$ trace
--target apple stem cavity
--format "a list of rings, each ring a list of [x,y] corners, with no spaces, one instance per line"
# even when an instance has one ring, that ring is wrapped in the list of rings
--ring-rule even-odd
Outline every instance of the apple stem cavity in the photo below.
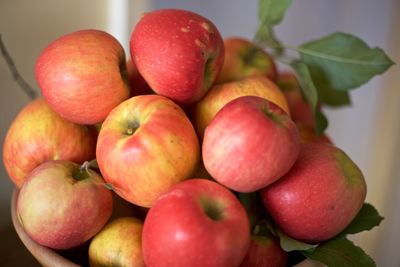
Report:
[[[260,49],[257,47],[252,47],[244,53],[243,53],[242,57],[244,64],[244,65],[249,66],[255,65],[252,63],[256,63],[254,61],[254,59],[256,59],[258,54],[260,54]]]
[[[79,181],[86,179],[90,177],[89,169],[90,167],[90,163],[89,161],[85,161],[80,167],[79,170],[73,173],[72,176],[74,179],[74,180],[78,182]]]
[[[212,220],[214,221],[218,221],[222,219],[223,217],[223,212],[222,207],[220,207],[219,203],[215,202],[213,202],[204,198],[200,198],[200,203],[203,210],[207,216],[208,217]]]
[[[204,66],[204,82],[205,88],[206,88],[210,87],[212,79],[211,74],[212,76],[213,71],[212,67],[214,63],[214,59],[215,58],[211,57],[207,59]]]
[[[128,123],[127,130],[126,128],[125,134],[130,136],[134,134],[139,127],[140,126],[139,122],[135,120],[136,121],[132,121]]]
[[[280,126],[284,126],[283,125],[282,117],[278,114],[277,114],[272,111],[265,105],[262,107],[262,111],[274,122],[278,125]]]

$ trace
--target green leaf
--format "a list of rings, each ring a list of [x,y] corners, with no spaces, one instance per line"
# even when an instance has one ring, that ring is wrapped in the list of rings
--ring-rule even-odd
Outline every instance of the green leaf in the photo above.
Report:
[[[260,23],[264,25],[271,26],[269,27],[279,24],[283,20],[285,13],[287,9],[290,5],[292,1],[293,0],[259,0],[258,9],[258,15]]]
[[[316,125],[316,130],[318,135],[322,134],[326,129],[328,125],[328,121],[317,105],[318,104],[319,96],[312,77],[310,73],[309,69],[307,65],[300,61],[294,61],[291,65],[297,75],[298,80],[304,96],[306,100],[311,107],[314,112],[314,114]]]
[[[329,124],[327,119],[325,115],[318,109],[316,109],[316,115],[315,113],[316,121],[316,131],[318,136],[322,134],[327,128]]]
[[[311,41],[301,45],[298,49],[302,60],[308,67],[315,83],[316,87],[327,87],[336,90],[347,90],[356,88],[370,80],[374,76],[382,73],[387,70],[390,66],[394,64],[392,60],[386,55],[382,49],[378,48],[371,48],[363,41],[357,37],[346,33],[334,33],[319,39]]]
[[[259,0],[258,9],[259,27],[256,33],[254,38],[257,43],[266,45],[273,49],[276,55],[283,55],[283,48],[280,42],[276,37],[274,32],[273,27],[278,24],[283,20],[284,15],[292,0]]]
[[[297,77],[306,100],[309,103],[314,111],[317,107],[318,97],[317,90],[312,79],[308,68],[306,64],[305,64],[300,61],[296,61],[291,64],[291,65],[296,73]]]
[[[355,234],[363,231],[367,231],[379,225],[383,219],[384,219],[372,205],[365,202],[361,209],[353,220],[339,235],[339,237],[344,237],[349,234]]]
[[[322,86],[317,89],[320,103],[324,104],[328,106],[335,107],[346,106],[351,105],[351,100],[350,95],[348,91],[339,91],[325,86],[325,87]]]
[[[315,249],[318,245],[316,244],[308,244],[294,239],[288,236],[287,235],[276,228],[275,231],[277,234],[280,240],[280,244],[281,248],[287,252],[294,251],[311,251]]]
[[[361,248],[355,245],[350,241],[346,239],[333,239],[319,246],[312,251],[306,251],[302,252],[303,255],[310,259],[318,261],[323,263],[329,267],[372,267],[376,266],[376,265],[372,258],[365,253]]]

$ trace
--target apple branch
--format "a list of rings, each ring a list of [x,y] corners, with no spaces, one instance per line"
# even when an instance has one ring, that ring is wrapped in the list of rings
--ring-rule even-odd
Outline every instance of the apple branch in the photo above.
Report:
[[[0,45],[1,53],[7,64],[15,81],[16,81],[22,90],[27,94],[30,99],[35,99],[37,95],[36,91],[29,85],[21,75],[18,70],[12,58],[7,50],[5,45],[2,39],[2,35],[0,33]]]

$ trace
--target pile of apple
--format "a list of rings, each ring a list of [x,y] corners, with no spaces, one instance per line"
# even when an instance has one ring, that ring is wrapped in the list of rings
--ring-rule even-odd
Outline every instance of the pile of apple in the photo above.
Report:
[[[366,185],[361,171],[343,151],[333,145],[327,136],[316,136],[314,129],[313,113],[303,98],[295,76],[289,73],[279,73],[272,58],[263,50],[248,40],[233,38],[223,40],[214,24],[200,15],[185,10],[165,9],[145,14],[134,28],[130,42],[131,60],[127,62],[123,48],[113,36],[99,30],[83,30],[64,35],[47,46],[37,60],[36,77],[44,99],[33,101],[23,108],[11,125],[4,142],[3,161],[10,177],[20,190],[17,203],[17,212],[20,223],[31,238],[40,244],[57,250],[69,249],[91,241],[88,253],[91,266],[216,266],[285,266],[289,255],[280,248],[278,238],[264,231],[262,235],[254,231],[260,220],[270,219],[278,229],[293,239],[315,244],[328,240],[343,230],[354,218],[365,200]],[[113,208],[113,193],[145,212],[144,218],[124,217],[110,220]],[[239,200],[251,193],[258,194],[265,217],[261,218]]]

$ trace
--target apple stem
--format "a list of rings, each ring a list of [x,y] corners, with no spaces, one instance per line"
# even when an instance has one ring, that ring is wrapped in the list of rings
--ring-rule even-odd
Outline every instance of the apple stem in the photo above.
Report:
[[[78,172],[74,175],[73,174],[73,178],[77,181],[80,181],[86,179],[90,177],[89,170],[90,166],[90,162],[89,161],[85,161],[80,167]]]
[[[106,188],[107,189],[111,191],[113,191],[113,188],[111,184],[109,183],[104,183],[104,185]]]

